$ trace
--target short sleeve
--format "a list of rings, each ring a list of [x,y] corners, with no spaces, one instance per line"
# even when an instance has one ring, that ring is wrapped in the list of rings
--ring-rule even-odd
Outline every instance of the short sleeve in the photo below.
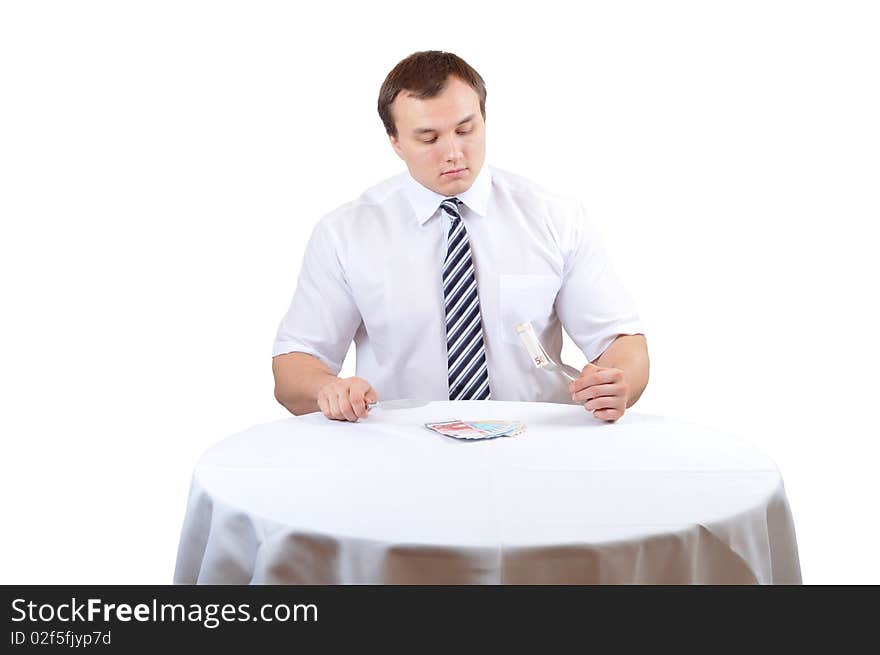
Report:
[[[322,220],[315,228],[306,247],[296,289],[289,307],[278,328],[273,348],[272,356],[293,352],[301,352],[312,355],[324,363],[334,375],[339,372],[350,344],[361,321],[361,317],[339,259],[330,228],[326,220]]]
[[[622,285],[616,275],[602,243],[598,231],[579,204],[561,231],[564,262],[563,280],[556,299],[555,308],[565,330],[590,361],[594,361],[608,348],[617,336],[624,334],[645,334],[633,300]]]

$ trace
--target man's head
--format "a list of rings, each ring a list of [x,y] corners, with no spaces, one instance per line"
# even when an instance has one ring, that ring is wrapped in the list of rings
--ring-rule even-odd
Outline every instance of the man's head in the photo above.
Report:
[[[481,76],[463,60],[453,54],[439,51],[416,52],[398,63],[385,79],[379,94],[378,110],[394,150],[405,163],[412,177],[424,186],[442,195],[451,196],[462,193],[470,187],[482,167],[485,157],[485,84]]]

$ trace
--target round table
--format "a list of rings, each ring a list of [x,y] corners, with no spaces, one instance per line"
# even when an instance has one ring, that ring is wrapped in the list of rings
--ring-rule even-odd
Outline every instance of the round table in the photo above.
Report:
[[[253,583],[528,584],[660,583],[665,584],[800,584],[801,578],[794,528],[780,473],[772,460],[747,443],[702,426],[629,411],[615,423],[600,422],[577,405],[491,401],[393,401],[373,407],[368,418],[354,423],[332,421],[317,413],[262,424],[225,439],[204,454],[195,469],[178,551],[174,583],[243,584]],[[520,435],[480,441],[458,441],[426,429],[424,423],[454,420],[523,420],[527,429]]]

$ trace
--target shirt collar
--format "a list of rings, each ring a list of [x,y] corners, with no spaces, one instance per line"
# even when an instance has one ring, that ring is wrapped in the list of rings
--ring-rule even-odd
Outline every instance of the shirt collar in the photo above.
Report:
[[[417,182],[407,170],[404,175],[404,190],[420,224],[427,222],[438,210],[442,201],[448,197],[437,193]],[[485,162],[470,188],[456,196],[471,210],[481,216],[486,216],[491,188],[491,169]]]

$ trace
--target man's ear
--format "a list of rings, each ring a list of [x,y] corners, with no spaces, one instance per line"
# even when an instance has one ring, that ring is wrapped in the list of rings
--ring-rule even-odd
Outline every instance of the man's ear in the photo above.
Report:
[[[403,153],[398,141],[394,136],[389,134],[389,140],[392,147],[400,159],[405,160]]]

